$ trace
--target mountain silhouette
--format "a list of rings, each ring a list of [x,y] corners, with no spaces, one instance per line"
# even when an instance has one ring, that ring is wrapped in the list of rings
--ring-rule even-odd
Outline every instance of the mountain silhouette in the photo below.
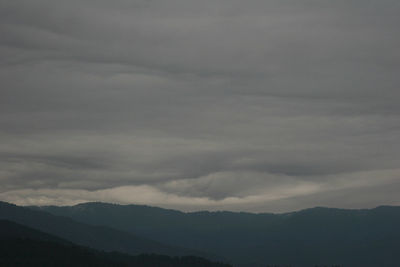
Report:
[[[210,261],[202,258],[192,256],[176,257],[171,257],[163,255],[147,254],[133,256],[116,252],[104,252],[76,245],[60,238],[10,221],[0,220],[0,266],[41,266],[111,266],[153,267],[151,266],[168,267],[174,266],[183,267],[191,267],[195,266],[200,267],[229,267],[229,265]]]
[[[85,203],[74,206],[64,207],[47,206],[34,208],[69,217],[79,221],[95,225],[107,226],[177,246],[188,247],[222,256],[237,264],[247,266],[255,266],[269,264],[297,266],[333,265],[346,266],[397,266],[400,262],[400,207],[381,206],[374,209],[352,210],[325,208],[320,207],[284,214],[220,212],[198,212],[186,213],[178,211],[138,205],[121,205],[102,203]]]
[[[117,230],[107,226],[99,226],[91,225],[86,223],[78,222],[70,218],[54,215],[44,211],[35,210],[18,206],[4,202],[0,202],[0,219],[12,221],[44,232],[64,239],[79,245],[106,251],[117,251],[136,255],[144,253],[152,253],[173,256],[184,256],[189,255],[202,256],[214,259],[220,259],[218,257],[190,249],[182,248],[175,246],[171,246],[121,230]]]

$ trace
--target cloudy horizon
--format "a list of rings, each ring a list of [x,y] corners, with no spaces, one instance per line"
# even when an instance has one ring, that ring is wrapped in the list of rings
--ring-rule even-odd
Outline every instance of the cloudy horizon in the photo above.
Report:
[[[223,210],[269,212],[282,212],[317,206],[348,208],[367,208],[383,205],[400,205],[400,33],[400,2],[392,0],[374,1],[351,0],[347,1],[305,0],[238,1],[148,0],[12,1],[0,0],[0,111],[0,200],[23,205],[69,205],[89,201],[143,204],[186,210]]]

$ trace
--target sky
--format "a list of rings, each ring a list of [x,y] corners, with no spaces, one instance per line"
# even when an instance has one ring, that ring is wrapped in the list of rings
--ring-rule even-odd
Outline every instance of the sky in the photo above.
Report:
[[[142,204],[185,210],[222,210],[264,212],[283,212],[318,206],[349,208],[369,208],[381,205],[400,205],[400,2],[396,0],[202,0],[69,0],[0,0],[0,200],[23,205],[72,205],[90,200],[126,204]]]

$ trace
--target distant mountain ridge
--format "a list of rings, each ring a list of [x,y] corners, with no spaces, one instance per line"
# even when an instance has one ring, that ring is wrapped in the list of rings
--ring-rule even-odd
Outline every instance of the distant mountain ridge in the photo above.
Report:
[[[285,214],[220,212],[196,212],[186,213],[178,211],[139,205],[121,205],[95,202],[80,204],[75,206],[59,207],[51,206],[34,208],[69,217],[85,223],[107,226],[177,246],[188,247],[224,256],[235,263],[250,266],[270,264],[284,264],[295,266],[331,265],[336,264],[343,266],[400,266],[400,207],[392,206],[383,206],[371,209],[350,210],[318,207]]]
[[[76,245],[60,238],[11,221],[0,220],[0,266],[29,266],[31,267],[38,266],[42,267],[47,266],[92,266],[117,267],[121,266],[142,267],[151,267],[155,266],[162,267],[169,267],[173,266],[178,267],[228,267],[230,265],[216,262],[212,262],[202,258],[192,256],[176,257],[171,257],[163,255],[148,254],[144,254],[136,256],[114,252],[107,252],[99,251]]]
[[[76,221],[70,218],[62,216],[54,215],[49,212],[31,209],[4,202],[0,202],[0,219],[12,221],[41,231],[64,239],[79,245],[106,251],[117,251],[127,253],[132,255],[136,255],[144,253],[151,253],[174,256],[182,256],[191,255],[208,257],[214,259],[218,257],[194,250],[167,245],[160,242],[138,236],[137,235],[119,230],[106,226],[91,225],[86,223]]]

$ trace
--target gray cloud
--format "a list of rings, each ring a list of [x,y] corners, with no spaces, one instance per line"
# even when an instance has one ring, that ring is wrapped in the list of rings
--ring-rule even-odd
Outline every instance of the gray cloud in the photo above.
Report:
[[[400,4],[395,0],[369,1],[354,0],[348,1],[225,1],[112,1],[93,0],[75,1],[0,1],[0,198],[22,204],[68,204],[91,200],[127,203],[136,202],[186,209],[215,209],[281,211],[317,205],[359,207],[400,202],[396,194],[384,194],[398,185],[400,152],[400,91],[399,16]],[[370,199],[359,192],[369,191]],[[355,201],[344,201],[346,195]]]

